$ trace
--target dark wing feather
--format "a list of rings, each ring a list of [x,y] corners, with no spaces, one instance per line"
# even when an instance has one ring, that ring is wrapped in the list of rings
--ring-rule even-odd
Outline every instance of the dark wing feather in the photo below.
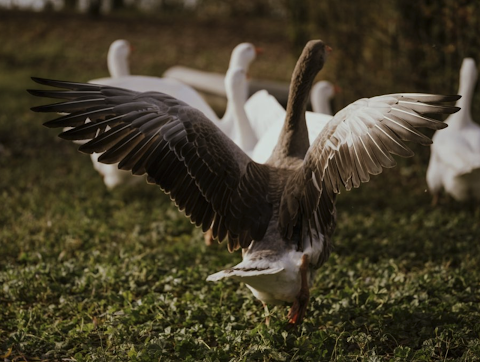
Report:
[[[141,93],[113,87],[33,78],[38,83],[68,89],[63,91],[45,90],[29,91],[36,96],[65,99],[65,102],[31,108],[40,112],[65,112],[69,114],[45,123],[49,127],[74,127],[60,134],[62,138],[73,140],[90,140],[79,147],[81,151],[87,153],[103,153],[98,160],[104,163],[119,163],[119,168],[132,171],[136,175],[147,173],[149,182],[158,184],[197,226],[201,226],[204,231],[213,226],[213,235],[221,240],[228,236],[230,250],[248,246],[252,240],[262,240],[272,215],[272,205],[268,199],[270,167],[255,163],[211,122],[203,113],[174,98],[162,93],[152,92]]]
[[[289,237],[297,224],[306,222],[310,225],[319,226],[324,236],[331,237],[335,224],[335,195],[340,192],[341,184],[348,190],[352,187],[359,187],[362,182],[368,182],[371,176],[381,173],[383,168],[394,167],[396,163],[390,154],[396,154],[403,157],[413,156],[413,152],[402,141],[411,141],[426,145],[431,144],[431,140],[416,130],[421,126],[437,130],[448,126],[443,123],[427,116],[429,114],[449,114],[459,111],[458,107],[441,105],[443,103],[457,100],[460,96],[450,96],[415,94],[395,94],[359,100],[337,113],[318,136],[308,151],[302,165],[289,179],[283,193],[279,214],[280,227],[284,235]]]

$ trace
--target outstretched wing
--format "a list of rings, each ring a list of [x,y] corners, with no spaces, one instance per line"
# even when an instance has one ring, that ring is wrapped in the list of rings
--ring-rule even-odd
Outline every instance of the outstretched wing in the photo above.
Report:
[[[349,191],[352,187],[359,187],[362,182],[369,182],[370,174],[375,175],[381,173],[383,168],[395,167],[396,163],[390,154],[395,154],[404,157],[411,157],[414,153],[401,141],[411,141],[426,145],[432,144],[432,140],[416,130],[422,127],[438,130],[448,125],[426,116],[430,114],[449,114],[459,111],[458,107],[440,105],[444,102],[454,102],[461,97],[423,94],[393,94],[358,100],[337,113],[318,136],[307,152],[302,166],[289,180],[283,194],[280,210],[280,226],[287,237],[292,231],[294,226],[300,221],[319,229],[326,235],[333,231],[335,194],[339,193],[342,185]]]
[[[64,102],[31,108],[38,112],[64,112],[68,114],[44,124],[48,127],[73,127],[59,135],[66,140],[90,140],[78,148],[85,153],[103,153],[98,161],[109,164],[119,163],[118,168],[130,171],[136,175],[147,174],[149,182],[158,184],[190,219],[205,231],[212,227],[214,237],[223,240],[228,234],[230,250],[248,246],[252,240],[262,240],[272,214],[272,206],[268,199],[269,167],[255,163],[201,112],[174,98],[162,93],[154,92],[140,93],[124,89],[106,86],[31,78],[38,83],[61,88],[67,90],[28,90],[35,96],[64,99]]]

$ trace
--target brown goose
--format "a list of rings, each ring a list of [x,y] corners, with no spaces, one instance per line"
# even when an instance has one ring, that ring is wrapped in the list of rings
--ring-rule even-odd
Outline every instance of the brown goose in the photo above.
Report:
[[[422,114],[446,114],[456,112],[458,108],[437,103],[455,101],[459,97],[422,94],[394,94],[356,101],[335,115],[309,148],[305,112],[310,88],[317,72],[322,68],[329,48],[318,40],[307,44],[294,70],[285,123],[277,145],[266,164],[255,163],[242,150],[199,111],[165,94],[153,92],[140,93],[112,87],[33,78],[37,83],[62,88],[67,90],[29,90],[32,95],[63,99],[65,102],[31,108],[39,112],[66,112],[70,114],[45,123],[47,127],[75,127],[59,136],[68,140],[93,139],[79,148],[84,153],[103,152],[99,160],[105,163],[119,163],[119,167],[139,176],[147,172],[149,182],[159,185],[191,220],[205,231],[211,227],[214,235],[221,241],[228,237],[229,251],[243,248],[243,261],[234,267],[209,276],[208,280],[214,281],[229,277],[245,282],[256,297],[265,303],[294,303],[288,316],[290,324],[299,324],[304,317],[315,272],[328,259],[335,222],[335,198],[342,184],[347,190],[369,180],[369,175],[381,173],[383,167],[392,167],[396,164],[390,153],[406,157],[413,154],[401,140],[408,140],[430,145],[431,140],[417,131],[417,126],[441,130],[445,125]],[[87,116],[91,123],[84,123]]]

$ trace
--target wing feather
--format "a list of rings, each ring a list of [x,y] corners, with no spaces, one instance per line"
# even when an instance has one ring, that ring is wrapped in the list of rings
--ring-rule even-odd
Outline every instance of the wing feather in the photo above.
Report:
[[[416,129],[422,127],[434,129],[442,129],[447,125],[426,115],[433,114],[452,114],[460,108],[442,104],[446,102],[456,101],[460,96],[451,96],[412,94],[394,94],[384,96],[358,100],[336,114],[318,136],[308,151],[302,165],[288,180],[283,193],[279,212],[280,227],[285,236],[291,235],[293,228],[298,224],[318,225],[323,235],[328,239],[333,231],[335,223],[335,195],[339,193],[342,185],[348,190],[352,187],[359,187],[362,182],[368,182],[371,175],[380,174],[384,168],[392,167],[396,164],[390,153],[405,157],[413,156],[413,152],[402,141],[409,141],[427,145],[431,143],[430,139]]]
[[[96,123],[88,122],[78,126],[74,128],[69,128],[63,132],[59,134],[59,137],[66,140],[89,140],[95,137],[99,129],[105,130],[107,126],[111,128],[115,126],[120,122],[121,116],[116,117],[110,117],[103,121],[100,121]]]
[[[33,78],[37,83],[67,89],[67,91],[38,90],[30,91],[35,96],[65,99],[64,102],[32,108],[39,112],[63,112],[70,113],[44,124],[49,127],[74,127],[60,134],[64,138],[71,140],[91,140],[80,146],[80,151],[88,153],[103,153],[98,160],[105,163],[119,163],[119,168],[132,171],[136,175],[147,173],[147,182],[158,184],[172,199],[180,210],[184,210],[193,223],[205,230],[213,226],[213,234],[221,240],[228,236],[230,250],[248,246],[252,240],[260,241],[265,233],[273,213],[272,204],[269,200],[270,166],[255,163],[199,111],[165,94],[154,92],[141,93],[107,86]]]

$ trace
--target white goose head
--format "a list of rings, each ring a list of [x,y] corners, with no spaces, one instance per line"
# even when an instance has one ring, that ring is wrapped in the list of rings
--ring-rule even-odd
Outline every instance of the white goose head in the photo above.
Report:
[[[230,61],[229,68],[239,67],[247,71],[251,62],[254,60],[259,52],[259,49],[254,46],[253,44],[249,43],[241,43],[234,48],[231,55]]]
[[[130,54],[131,50],[130,43],[126,40],[120,39],[115,41],[111,44],[108,52],[107,61],[109,72],[112,78],[114,78],[131,75],[130,74],[128,58]]]

